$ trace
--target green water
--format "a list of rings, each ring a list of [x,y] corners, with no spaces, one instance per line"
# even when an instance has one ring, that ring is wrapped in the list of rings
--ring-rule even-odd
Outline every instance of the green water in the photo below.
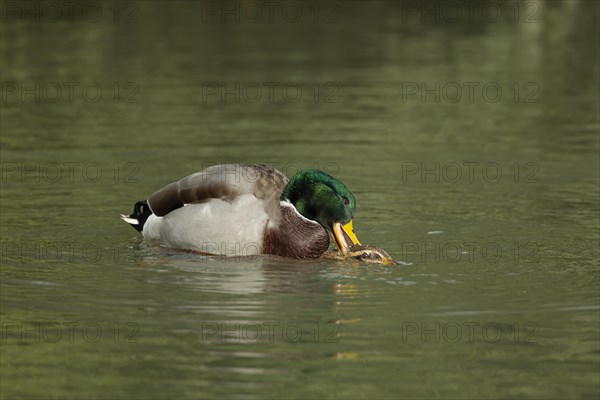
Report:
[[[599,394],[599,120],[598,3],[591,1],[491,2],[486,19],[477,8],[472,21],[464,8],[461,20],[453,22],[446,3],[429,3],[440,20],[407,2],[347,2],[278,4],[270,22],[266,8],[256,23],[247,3],[231,3],[232,14],[220,14],[217,2],[145,2],[99,3],[101,18],[88,9],[54,22],[54,9],[35,8],[23,17],[15,2],[3,2],[1,29],[1,297],[0,394],[2,398],[301,398],[529,398],[597,398]],[[408,266],[388,267],[333,261],[299,263],[268,258],[209,259],[149,245],[117,216],[167,183],[214,163],[257,162],[274,165],[290,175],[300,168],[319,167],[344,181],[358,199],[354,227],[361,242],[379,245]],[[494,7],[501,7],[503,18],[493,19]]]

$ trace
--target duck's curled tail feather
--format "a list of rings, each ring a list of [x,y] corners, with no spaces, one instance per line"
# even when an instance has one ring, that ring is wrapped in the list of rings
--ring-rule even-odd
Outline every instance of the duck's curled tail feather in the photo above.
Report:
[[[128,223],[139,232],[142,232],[144,225],[147,220],[149,216],[153,214],[147,202],[145,201],[139,201],[135,203],[133,213],[129,215],[121,214],[121,218]]]

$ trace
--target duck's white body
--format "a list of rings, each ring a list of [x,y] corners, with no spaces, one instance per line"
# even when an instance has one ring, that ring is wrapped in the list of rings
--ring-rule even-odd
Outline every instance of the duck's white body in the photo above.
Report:
[[[217,199],[195,204],[188,204],[172,211],[162,217],[151,215],[144,225],[142,233],[145,238],[155,241],[172,248],[189,249],[211,254],[219,254],[233,256],[247,256],[261,254],[263,246],[264,233],[270,220],[264,209],[264,202],[251,194],[245,194],[237,197],[233,202]]]

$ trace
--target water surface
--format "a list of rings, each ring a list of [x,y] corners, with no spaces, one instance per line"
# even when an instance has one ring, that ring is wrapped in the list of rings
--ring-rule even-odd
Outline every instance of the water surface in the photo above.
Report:
[[[596,2],[496,2],[504,12],[502,18],[422,19],[421,10],[387,2],[333,2],[317,6],[301,3],[302,17],[295,22],[280,15],[253,23],[240,13],[239,23],[213,11],[211,2],[157,2],[132,2],[117,15],[112,3],[99,3],[103,17],[90,23],[88,14],[54,22],[4,14],[0,39],[2,72],[1,147],[2,166],[1,393],[3,398],[592,398],[599,396],[599,263],[598,8]],[[409,264],[391,268],[328,260],[302,263],[271,258],[229,259],[202,257],[149,245],[117,217],[160,187],[208,165],[227,162],[258,162],[274,165],[290,176],[300,168],[319,167],[344,181],[357,197],[355,229],[362,242],[377,245]]]

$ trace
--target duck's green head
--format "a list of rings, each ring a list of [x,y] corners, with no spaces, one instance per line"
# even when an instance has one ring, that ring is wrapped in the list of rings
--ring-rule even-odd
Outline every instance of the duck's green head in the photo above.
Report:
[[[360,244],[353,231],[352,220],[356,205],[355,198],[343,183],[322,171],[315,169],[301,170],[290,179],[281,196],[281,200],[289,200],[301,215],[311,220],[317,221],[331,233],[340,251],[345,254],[349,252],[350,246]]]

